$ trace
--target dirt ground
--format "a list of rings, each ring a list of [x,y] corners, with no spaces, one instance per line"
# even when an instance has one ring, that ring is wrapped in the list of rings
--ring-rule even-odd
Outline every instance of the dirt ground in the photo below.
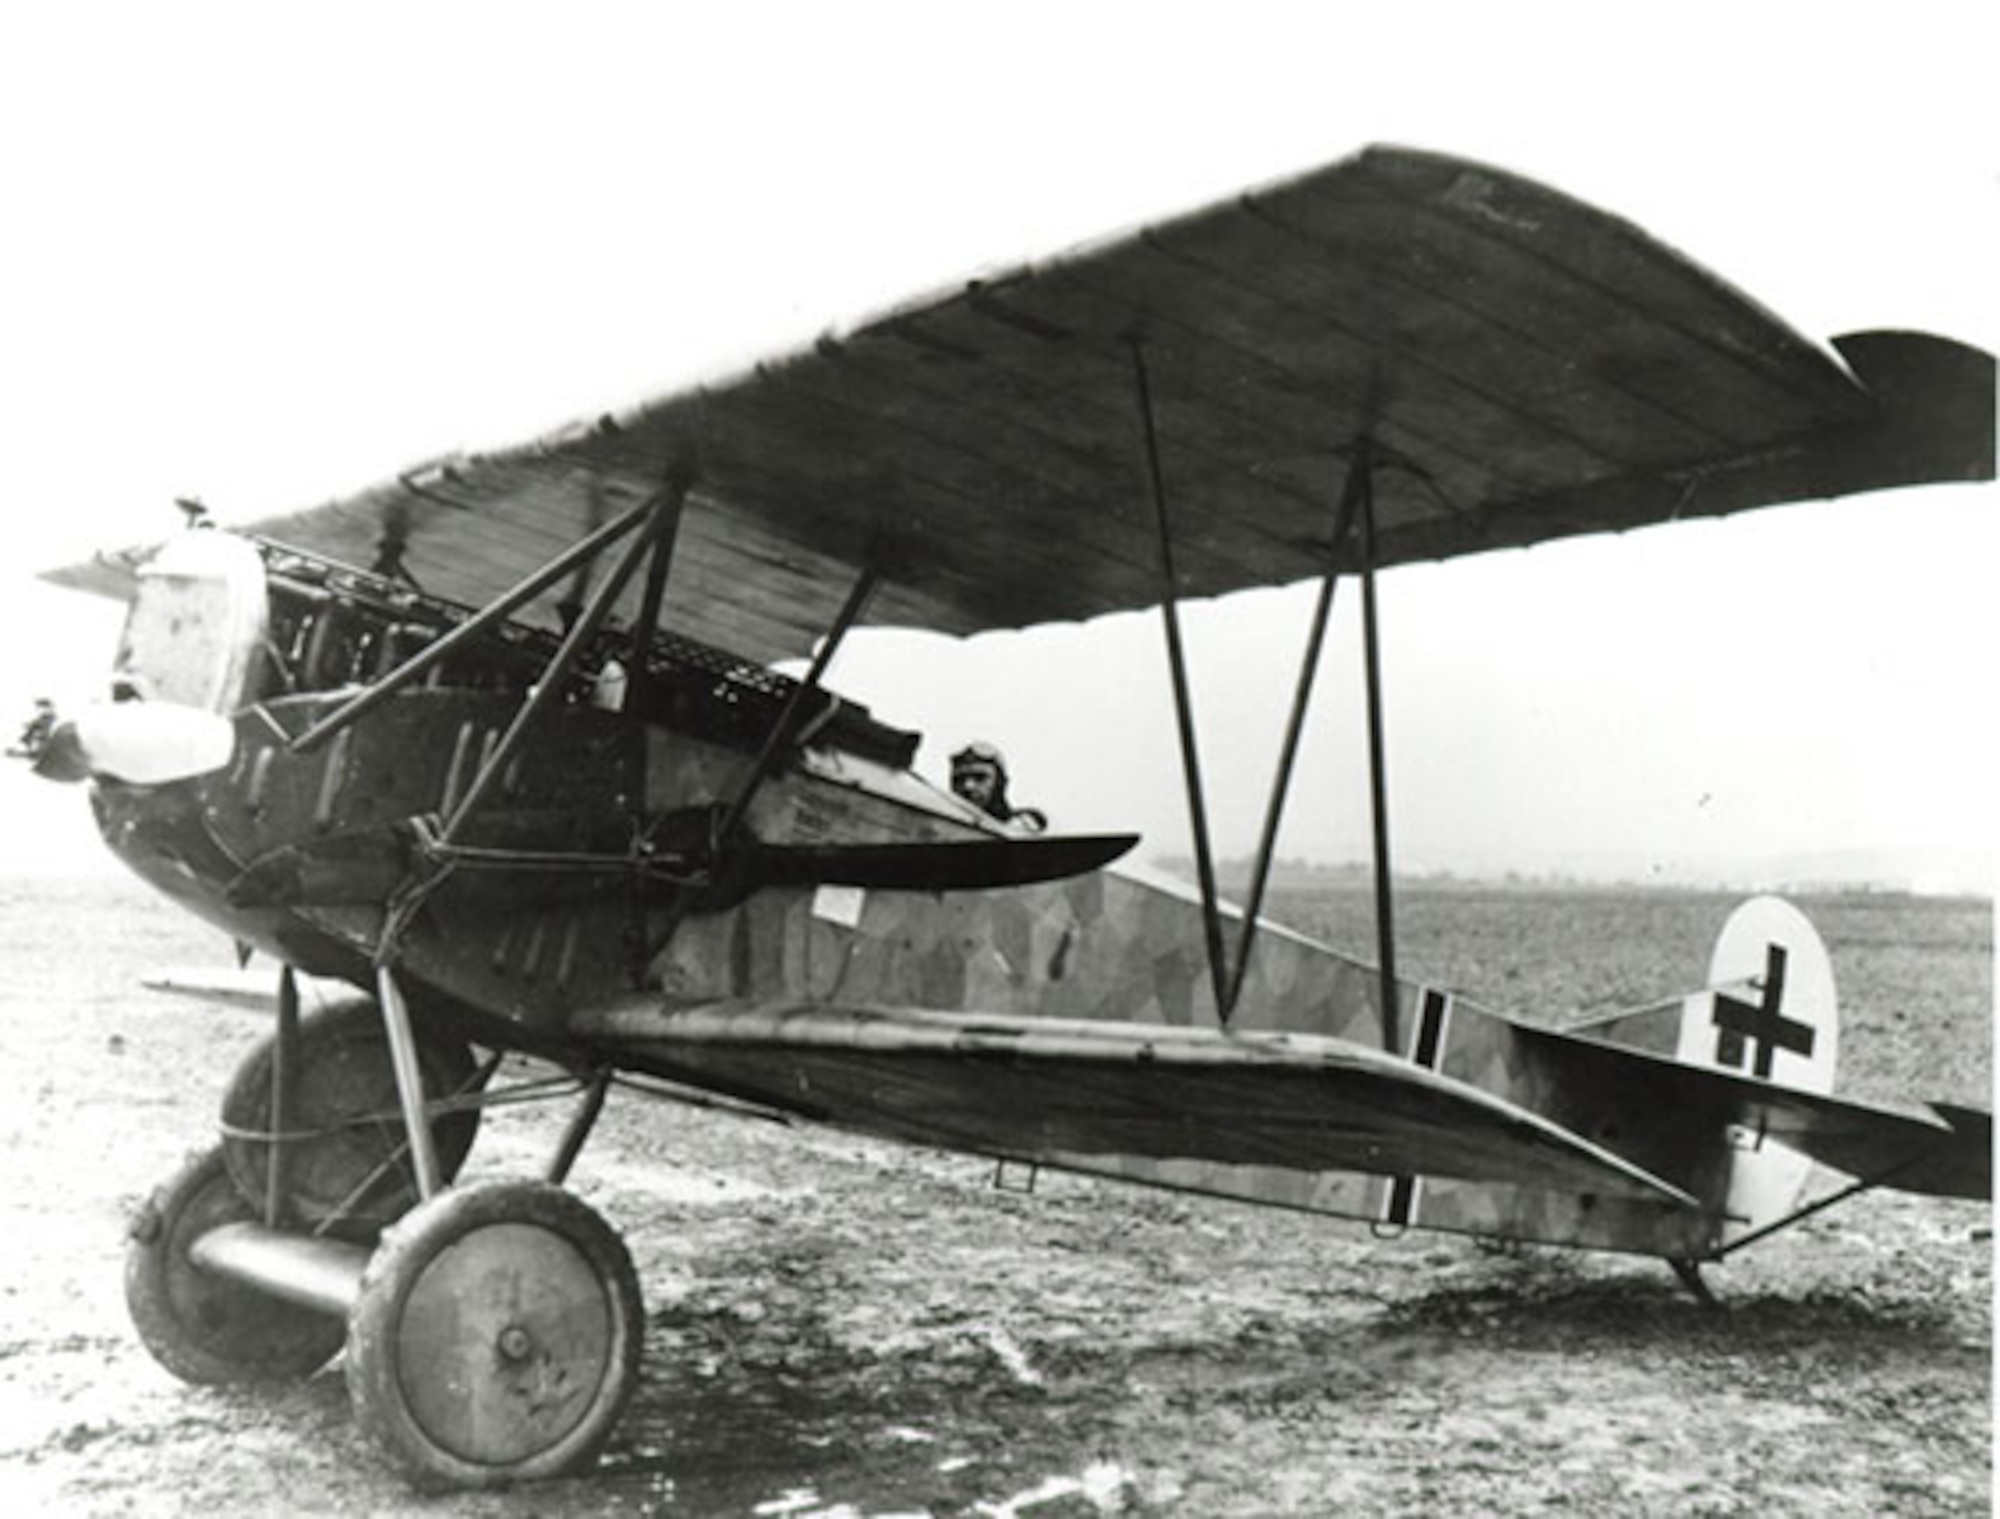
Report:
[[[754,1515],[1437,1514],[1974,1514],[1988,1512],[1990,1484],[1990,1208],[1871,1195],[1737,1257],[1711,1275],[1724,1306],[1702,1308],[1658,1264],[1542,1251],[1507,1253],[1436,1235],[1381,1239],[1356,1226],[1044,1175],[1032,1194],[995,1188],[988,1164],[628,1098],[615,1102],[576,1175],[577,1188],[628,1235],[649,1313],[644,1385],[597,1473],[524,1491],[419,1498],[385,1468],[354,1426],[339,1363],[299,1387],[261,1394],[188,1388],[157,1367],[132,1337],[120,1289],[124,1218],[208,1131],[223,1080],[266,1020],[144,991],[139,978],[171,965],[227,963],[221,940],[120,879],[15,884],[0,895],[0,1043],[11,1088],[0,1114],[12,1163],[0,1199],[0,1501],[8,1514]],[[473,1174],[538,1169],[562,1115],[539,1108],[495,1114],[474,1153]],[[1907,1030],[1924,1058],[1879,1056],[1877,1071],[1914,1063],[1961,1096],[1986,1068],[1984,1003],[1971,1012],[1980,1049],[1937,1047],[1938,1027]],[[1865,1018],[1846,1046],[1867,1071]]]

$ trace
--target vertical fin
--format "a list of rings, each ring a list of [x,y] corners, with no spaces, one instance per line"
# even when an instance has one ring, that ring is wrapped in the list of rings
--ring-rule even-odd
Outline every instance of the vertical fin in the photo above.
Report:
[[[1764,896],[1743,903],[1726,922],[1711,959],[1708,990],[1684,998],[1676,1057],[1684,1062],[1822,1095],[1834,1086],[1838,1049],[1837,1007],[1832,968],[1824,946],[1803,913],[1778,897]],[[1726,1206],[1725,1243],[1793,1211],[1805,1189],[1813,1164],[1807,1157],[1758,1132],[1732,1126],[1726,1138],[1733,1151]]]

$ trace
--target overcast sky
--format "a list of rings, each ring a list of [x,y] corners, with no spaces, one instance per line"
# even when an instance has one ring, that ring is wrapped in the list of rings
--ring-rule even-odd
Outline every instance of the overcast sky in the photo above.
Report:
[[[174,495],[200,494],[225,521],[301,506],[450,450],[513,442],[735,364],[920,289],[1050,252],[1386,141],[1455,152],[1519,171],[1638,222],[1818,338],[1861,327],[1914,327],[1999,345],[2000,143],[1992,114],[1990,5],[1394,6],[1363,22],[1348,7],[932,6],[340,5],[310,24],[292,7],[177,5],[9,8],[0,23],[0,375],[9,525],[0,716],[11,724],[37,692],[86,692],[106,663],[114,616],[28,579],[30,569],[171,531]],[[1991,585],[2000,539],[1995,489],[1954,486],[1394,571],[1382,585],[1397,853],[1414,868],[1671,870],[1680,861],[1890,846],[1982,850],[1995,835]],[[1096,625],[958,641],[874,636],[843,652],[831,683],[927,734],[926,767],[974,733],[1010,751],[1018,794],[1074,827],[1140,826],[1157,853],[1186,847],[1158,618],[1119,617]],[[1300,591],[1234,597],[1189,619],[1217,829],[1225,854],[1253,843],[1311,595]],[[1359,858],[1367,840],[1352,599],[1338,613],[1285,852]],[[83,849],[82,798],[0,776],[0,819],[21,862],[72,860]]]

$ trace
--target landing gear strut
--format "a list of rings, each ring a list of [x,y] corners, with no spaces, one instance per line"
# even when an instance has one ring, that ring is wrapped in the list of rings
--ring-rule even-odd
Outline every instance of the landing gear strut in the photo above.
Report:
[[[496,1099],[464,1046],[422,1025],[397,1053],[373,1001],[361,997],[307,1015],[244,1062],[225,1102],[225,1141],[199,1156],[157,1193],[135,1223],[127,1270],[127,1302],[143,1343],[162,1364],[185,1380],[209,1385],[309,1377],[346,1346],[346,1373],[357,1420],[420,1487],[487,1487],[569,1473],[591,1463],[606,1442],[636,1387],[645,1322],[637,1276],[620,1236],[592,1209],[551,1181],[497,1180],[447,1187],[474,1140],[478,1100]],[[561,1141],[551,1174],[566,1173],[602,1105],[609,1081],[600,1073]],[[407,1139],[420,1128],[431,1136],[429,1160],[416,1164]],[[270,1178],[282,1178],[274,1208]]]

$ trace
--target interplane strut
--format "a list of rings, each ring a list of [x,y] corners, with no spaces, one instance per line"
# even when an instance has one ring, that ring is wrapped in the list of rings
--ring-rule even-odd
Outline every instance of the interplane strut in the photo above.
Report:
[[[1230,1012],[1219,904],[1184,645],[1178,614],[1178,580],[1174,561],[1173,538],[1159,453],[1156,423],[1142,340],[1135,337],[1129,341],[1157,534],[1161,585],[1161,605],[1203,911],[1203,923],[1208,965],[1218,1018],[1226,1022]]]
[[[1376,522],[1370,446],[1364,438],[1354,465],[1361,478],[1360,520],[1362,537],[1362,608],[1366,673],[1376,917],[1381,1006],[1385,1047],[1394,1053],[1400,1046],[1393,906],[1393,874],[1390,848],[1378,606],[1376,586],[1377,556]]]
[[[1371,461],[1359,452],[1350,461],[1328,553],[1328,559],[1302,657],[1299,675],[1260,839],[1229,996],[1230,1011],[1241,997],[1285,806],[1339,576],[1339,556],[1352,531],[1359,503],[1368,488],[1366,474]]]
[[[1232,965],[1226,950],[1184,642],[1178,613],[1179,585],[1154,404],[1142,338],[1128,337],[1157,542],[1161,587],[1160,600],[1202,905],[1204,940],[1218,1020],[1226,1026],[1243,991],[1283,813],[1328,622],[1343,549],[1358,524],[1362,539],[1365,645],[1368,679],[1378,941],[1384,1045],[1393,1053],[1399,1047],[1380,679],[1380,656],[1374,593],[1375,554],[1373,489],[1374,447],[1365,432],[1353,445],[1322,582],[1310,627],[1253,868],[1251,890]]]

